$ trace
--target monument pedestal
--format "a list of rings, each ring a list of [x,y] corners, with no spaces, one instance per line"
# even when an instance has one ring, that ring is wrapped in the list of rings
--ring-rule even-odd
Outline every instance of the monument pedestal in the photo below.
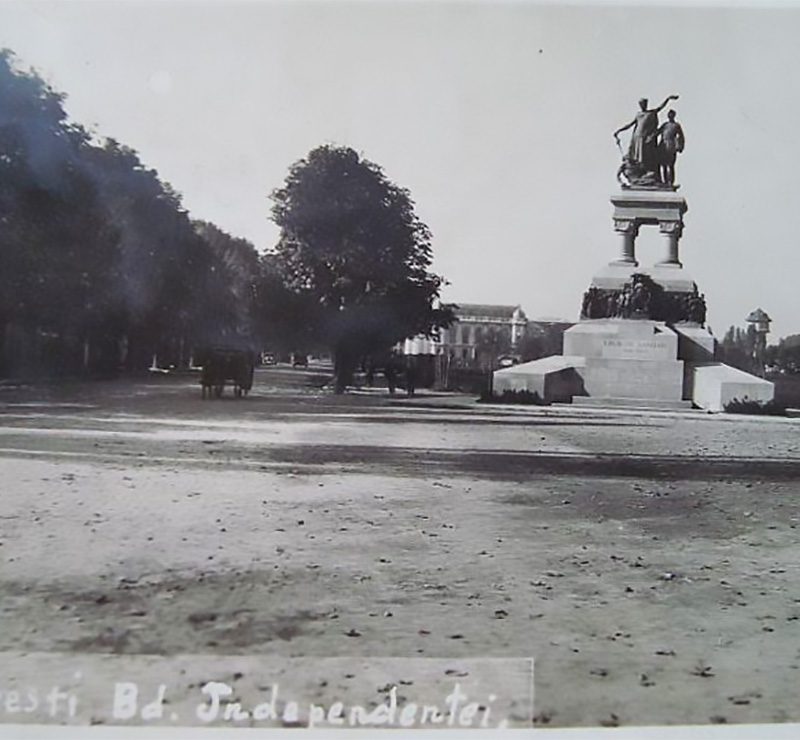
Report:
[[[537,394],[545,403],[570,401],[579,406],[664,410],[679,410],[695,406],[712,411],[722,411],[727,403],[734,400],[770,401],[775,390],[772,383],[714,361],[715,340],[708,329],[691,323],[670,326],[663,322],[632,319],[582,320],[564,333],[564,353],[496,371],[493,378],[494,393],[527,391]]]
[[[581,321],[564,333],[563,354],[495,371],[493,385],[495,393],[524,390],[537,393],[545,402],[572,400],[577,403],[589,402],[593,405],[603,405],[663,408],[684,408],[685,363],[678,358],[680,338],[678,333],[664,323],[643,319],[601,319]]]
[[[593,397],[609,399],[629,399],[678,402],[683,398],[684,369],[682,361],[678,360],[678,334],[663,323],[647,320],[602,319],[582,321],[564,333],[564,354],[572,356],[582,356],[585,360],[582,376],[584,394]]]
[[[583,405],[627,406],[637,408],[684,408],[689,404],[716,411],[735,398],[763,401],[772,398],[773,384],[714,361],[715,340],[705,325],[705,300],[679,260],[679,243],[683,230],[683,216],[688,209],[685,199],[667,187],[649,189],[626,189],[612,196],[614,227],[620,237],[620,256],[596,275],[584,297],[580,322],[565,332],[562,354],[495,371],[493,378],[494,393],[528,391],[537,394],[545,402],[570,400]],[[663,258],[650,268],[641,268],[636,260],[635,242],[642,225],[657,226],[664,239]]]

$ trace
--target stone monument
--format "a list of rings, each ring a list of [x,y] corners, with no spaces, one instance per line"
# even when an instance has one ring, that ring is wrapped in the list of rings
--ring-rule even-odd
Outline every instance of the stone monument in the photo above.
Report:
[[[495,371],[493,379],[494,392],[527,390],[538,394],[544,402],[570,400],[576,404],[613,405],[665,408],[698,407],[719,411],[733,398],[766,401],[773,397],[773,384],[715,361],[716,342],[706,325],[706,299],[681,263],[679,247],[688,206],[675,181],[676,156],[684,150],[685,137],[674,110],[669,110],[667,122],[659,126],[659,112],[679,96],[670,95],[659,107],[649,110],[647,98],[639,101],[640,108],[633,120],[613,133],[623,159],[616,176],[621,190],[611,196],[613,226],[619,237],[619,254],[595,275],[583,297],[579,322],[564,333],[563,354]],[[636,256],[636,240],[641,228],[657,228],[663,239],[662,257],[653,266],[640,266]],[[620,146],[619,133],[633,128],[627,152]]]

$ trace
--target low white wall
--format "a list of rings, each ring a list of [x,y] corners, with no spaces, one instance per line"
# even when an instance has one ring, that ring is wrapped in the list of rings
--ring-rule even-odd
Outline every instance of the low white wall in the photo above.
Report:
[[[506,391],[526,391],[538,394],[543,401],[563,400],[582,392],[582,381],[579,374],[585,363],[585,358],[555,355],[495,371],[493,375],[493,392],[499,395]]]
[[[691,399],[698,407],[712,411],[723,411],[726,404],[734,400],[764,402],[771,401],[774,397],[774,384],[770,382],[721,363],[692,363],[689,370]]]

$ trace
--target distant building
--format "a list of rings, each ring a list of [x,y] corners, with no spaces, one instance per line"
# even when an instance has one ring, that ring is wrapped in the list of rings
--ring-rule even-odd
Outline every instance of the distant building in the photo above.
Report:
[[[425,376],[431,378],[434,387],[479,392],[483,386],[475,385],[476,371],[488,372],[497,368],[506,358],[512,362],[526,361],[561,352],[563,332],[574,323],[556,318],[528,319],[521,305],[457,304],[454,310],[456,320],[448,328],[439,330],[437,339],[417,335],[396,345],[395,351],[407,357],[416,357],[418,369],[425,369]]]
[[[515,352],[524,335],[528,321],[521,305],[458,304],[455,312],[457,319],[449,328],[440,330],[439,346],[440,352],[463,364],[480,364],[483,355],[498,355]]]

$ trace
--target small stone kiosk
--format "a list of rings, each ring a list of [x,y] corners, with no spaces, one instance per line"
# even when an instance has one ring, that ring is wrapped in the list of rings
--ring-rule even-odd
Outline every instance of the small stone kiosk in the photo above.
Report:
[[[715,361],[716,341],[706,326],[706,300],[680,261],[679,246],[688,207],[674,182],[675,158],[684,147],[684,135],[671,110],[664,125],[658,126],[658,114],[674,96],[670,96],[658,108],[648,109],[646,100],[640,101],[640,109],[633,121],[614,133],[633,128],[630,145],[617,174],[622,189],[611,197],[614,228],[620,238],[619,256],[599,272],[584,295],[580,321],[564,333],[563,354],[498,370],[493,375],[494,393],[525,390],[538,394],[543,401],[570,401],[574,404],[655,408],[702,408],[720,412],[731,399],[765,401],[773,398],[773,384]],[[657,228],[663,238],[663,256],[654,266],[641,267],[636,258],[636,239],[642,228]]]

